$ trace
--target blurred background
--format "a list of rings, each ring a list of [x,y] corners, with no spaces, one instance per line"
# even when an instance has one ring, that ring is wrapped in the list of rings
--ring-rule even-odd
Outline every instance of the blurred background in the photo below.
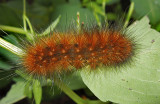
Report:
[[[134,10],[131,18],[130,23],[141,18],[146,15],[149,17],[150,21],[151,27],[160,32],[160,0],[26,0],[26,13],[32,23],[33,27],[36,32],[41,33],[45,29],[55,20],[61,15],[60,21],[56,27],[57,30],[62,31],[66,31],[71,24],[76,24],[77,12],[81,13],[80,14],[80,23],[84,22],[83,23],[87,25],[94,24],[99,24],[103,23],[106,19],[111,22],[116,22],[120,17],[125,19],[131,2],[134,2]],[[13,69],[18,62],[18,57],[9,52],[2,48],[0,48],[0,100],[6,96],[9,91],[10,95],[6,100],[14,99],[10,96],[14,96],[15,101],[12,103],[19,104],[32,104],[34,101],[32,96],[27,98],[23,95],[18,93],[19,88],[14,88],[15,83],[22,81],[24,80],[18,76],[13,76]],[[5,25],[23,28],[23,22],[22,18],[23,10],[23,0],[0,0],[0,25]],[[68,97],[59,89],[54,86],[52,89],[50,84],[49,87],[44,85],[43,89],[42,104],[74,104],[74,102]],[[80,96],[85,99],[87,98],[92,99],[97,99],[84,84],[81,79],[81,78],[76,75],[72,75],[72,77],[68,76],[66,83],[70,82],[69,87],[72,89]],[[2,37],[8,41],[18,46],[18,41],[15,34],[8,32],[9,35],[7,35],[0,29],[0,37]],[[12,94],[11,89],[17,90],[17,93]]]

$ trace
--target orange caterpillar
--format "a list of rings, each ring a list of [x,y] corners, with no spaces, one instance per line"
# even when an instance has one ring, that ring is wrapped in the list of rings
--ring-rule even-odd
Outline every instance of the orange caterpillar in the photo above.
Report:
[[[79,69],[85,66],[89,65],[93,71],[97,67],[102,65],[109,66],[115,65],[122,64],[132,56],[133,50],[133,46],[132,41],[123,34],[119,32],[113,31],[96,31],[94,32],[85,32],[78,34],[74,35],[73,33],[68,34],[70,33],[63,34],[59,33],[55,33],[54,32],[52,36],[44,37],[39,39],[32,45],[28,45],[26,49],[26,53],[23,57],[22,59],[23,65],[26,69],[26,71],[37,75],[42,75],[46,76],[49,74],[56,72],[70,71],[74,68]]]

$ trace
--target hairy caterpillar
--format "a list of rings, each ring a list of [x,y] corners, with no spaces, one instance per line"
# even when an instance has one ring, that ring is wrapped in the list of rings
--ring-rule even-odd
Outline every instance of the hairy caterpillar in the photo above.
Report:
[[[37,75],[49,76],[53,74],[54,72],[59,73],[71,71],[74,69],[80,69],[88,65],[90,66],[91,70],[95,69],[99,66],[104,66],[108,67],[113,66],[118,66],[122,64],[122,65],[131,58],[134,52],[135,44],[134,46],[133,39],[132,39],[125,35],[125,32],[123,32],[116,30],[106,28],[102,29],[92,29],[92,31],[89,31],[85,30],[79,33],[74,32],[66,33],[62,33],[54,32],[53,35],[45,37],[38,38],[32,45],[27,45],[26,50],[25,48],[25,53],[22,58],[22,64],[27,72]]]

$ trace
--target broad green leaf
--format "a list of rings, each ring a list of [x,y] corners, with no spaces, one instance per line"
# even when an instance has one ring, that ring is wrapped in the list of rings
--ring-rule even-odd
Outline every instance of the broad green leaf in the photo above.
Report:
[[[69,88],[73,90],[77,90],[82,88],[86,88],[86,85],[84,84],[80,75],[80,73],[74,72],[74,73],[70,75],[66,75],[63,79],[64,82]]]
[[[35,101],[36,104],[40,104],[41,103],[42,95],[42,88],[40,82],[38,80],[34,80],[36,81],[33,81],[33,93]]]
[[[157,24],[155,23],[160,22],[160,12],[159,14],[160,8],[160,0],[132,0],[135,4],[135,10],[134,8],[135,11],[133,15],[135,17],[139,19],[139,18],[143,16],[148,15],[152,24]]]
[[[10,90],[5,97],[0,100],[0,104],[12,104],[16,102],[21,100],[26,97],[24,94],[24,86],[25,86],[24,82],[17,82],[16,84],[12,85],[11,89]]]
[[[50,32],[54,30],[55,26],[56,27],[60,20],[61,16],[59,16],[56,20],[52,22],[50,26],[46,27],[48,28],[41,34],[46,35],[50,33]]]
[[[160,102],[160,63],[160,33],[150,28],[149,22],[148,18],[144,17],[143,19],[134,23],[134,24],[127,28],[126,36],[127,35],[135,38],[135,42],[137,42],[137,45],[138,49],[134,51],[136,52],[136,56],[133,56],[133,60],[131,62],[127,63],[123,66],[116,69],[114,68],[116,67],[102,67],[96,70],[89,71],[88,72],[89,68],[84,68],[81,73],[81,76],[84,82],[87,86],[100,100],[105,102],[109,100],[110,101],[121,104],[159,104]]]

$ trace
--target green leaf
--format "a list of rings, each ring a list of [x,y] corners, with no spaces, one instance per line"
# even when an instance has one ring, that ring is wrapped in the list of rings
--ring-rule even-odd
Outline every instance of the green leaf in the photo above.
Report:
[[[74,72],[74,73],[70,75],[66,75],[63,79],[64,82],[70,89],[74,90],[83,89],[81,88],[86,88],[86,85],[84,84],[80,75],[80,73],[76,72]]]
[[[12,68],[13,66],[10,64],[13,63],[11,64],[16,63],[17,65],[19,57],[16,55],[1,47],[0,48],[0,58],[1,56],[0,61],[0,68],[5,69],[3,70],[8,70]],[[8,35],[4,37],[5,40],[17,46],[19,46],[19,44],[17,38],[13,35]]]
[[[36,79],[33,83],[33,93],[36,104],[40,104],[41,103],[42,95],[42,88],[40,82],[37,80]]]
[[[15,63],[19,63],[18,62],[19,57],[16,55],[5,49],[0,47],[0,55],[1,55],[6,58],[9,62]]]
[[[52,22],[50,26],[48,26],[46,30],[41,34],[43,35],[47,35],[48,34],[55,29],[55,28],[59,22],[61,17],[61,14],[56,20]]]
[[[16,84],[12,85],[11,89],[10,90],[5,97],[0,100],[0,104],[12,104],[16,102],[21,100],[26,97],[24,94],[24,82],[17,82]]]
[[[24,92],[27,97],[31,99],[32,97],[32,87],[29,82],[27,84],[26,82],[25,88],[25,92]]]
[[[100,100],[105,102],[109,100],[110,101],[117,103],[124,104],[159,104],[160,102],[160,63],[159,65],[160,59],[160,33],[150,28],[149,21],[146,17],[141,20],[136,22],[128,28],[127,29],[126,35],[131,36],[129,37],[134,37],[138,45],[138,50],[135,50],[136,54],[136,58],[134,55],[133,59],[130,63],[126,63],[123,67],[119,67],[116,71],[114,67],[104,67],[98,69],[100,70],[96,70],[88,71],[88,68],[84,68],[81,73],[82,78],[84,82],[87,86]]]
[[[4,39],[9,42],[17,46],[21,46],[20,45],[16,36],[12,34],[10,34],[6,36],[5,35]]]
[[[103,16],[106,14],[104,12],[102,6],[100,6],[95,2],[90,2],[86,4],[87,7],[92,9],[94,12],[99,14]]]
[[[5,71],[1,71],[0,69],[0,88],[2,88],[9,84],[11,82],[13,75],[14,71],[13,70]],[[1,67],[1,66],[0,65],[0,67]],[[12,75],[12,76],[11,77],[11,75]]]
[[[90,10],[86,8],[82,8],[81,2],[78,0],[70,0],[67,2],[66,2],[63,0],[53,0],[54,2],[53,1],[54,12],[52,13],[52,17],[53,19],[57,18],[57,16],[61,15],[61,19],[59,23],[58,24],[56,29],[58,29],[60,31],[68,31],[68,28],[72,30],[73,30],[74,27],[76,27],[77,13],[78,11],[80,14],[80,23],[83,22],[85,22],[83,23],[90,26],[91,24],[88,23],[93,23],[94,20],[94,22],[96,21],[94,16],[92,12],[91,10],[90,12]]]
[[[135,12],[133,16],[137,18],[138,19],[143,16],[148,15],[152,24],[157,24],[155,23],[160,22],[160,12],[159,14],[160,8],[160,0],[132,0],[135,4]]]
[[[158,31],[160,31],[160,24],[159,24],[155,26],[155,29]]]
[[[6,62],[5,62],[0,59],[0,69],[8,70],[12,68],[12,66]]]
[[[8,6],[4,4],[0,4],[0,12],[1,16],[0,20],[0,24],[14,26],[19,26],[19,28],[22,23],[21,20],[22,20],[21,17],[21,15],[17,13],[12,9]]]
[[[43,95],[42,99],[44,102],[47,101],[52,101],[54,99],[58,99],[60,96],[65,95],[61,92],[63,91],[59,88],[56,87],[58,86],[52,85],[50,86],[44,86],[43,89]]]
[[[120,2],[120,0],[100,0],[101,1],[106,1],[106,5],[112,5]],[[96,0],[98,1],[100,1],[98,0]]]

